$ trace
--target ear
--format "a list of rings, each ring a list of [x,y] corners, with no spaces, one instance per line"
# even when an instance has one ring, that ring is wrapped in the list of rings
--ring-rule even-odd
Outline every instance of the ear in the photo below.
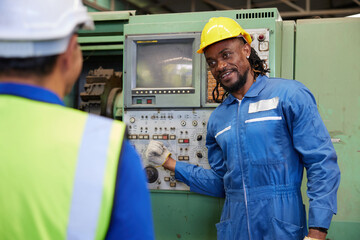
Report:
[[[248,58],[250,56],[251,52],[251,46],[247,43],[245,44],[244,45],[242,49],[245,56],[246,57]]]
[[[78,78],[80,74],[82,67],[82,56],[80,46],[77,42],[77,34],[73,34],[70,39],[67,48],[65,52],[59,55],[58,68],[57,75],[61,80],[62,85],[63,83],[64,89],[64,93],[66,94],[70,92],[74,84]]]
[[[77,39],[77,35],[75,34],[73,35],[72,35],[69,41],[69,43],[65,52],[61,54],[60,53],[60,57],[61,63],[60,61],[62,73],[63,72],[64,74],[67,70],[71,69],[71,66],[73,63],[74,58],[73,57],[76,51],[78,46]]]

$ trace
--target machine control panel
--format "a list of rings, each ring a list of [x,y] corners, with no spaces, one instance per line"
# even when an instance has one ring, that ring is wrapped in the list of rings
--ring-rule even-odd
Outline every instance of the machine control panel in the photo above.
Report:
[[[207,122],[213,109],[177,109],[175,110],[165,109],[159,110],[126,110],[123,121],[127,124],[130,142],[136,149],[143,160],[143,165],[147,173],[149,188],[154,189],[183,190],[190,190],[186,184],[175,180],[175,173],[165,169],[160,166],[156,166],[145,158],[145,152],[150,140],[162,141],[171,153],[173,158],[178,161],[183,161],[209,169],[206,146],[205,146]]]
[[[260,59],[265,60],[265,61],[269,68],[269,51],[270,46],[269,45],[270,37],[270,33],[269,29],[262,28],[260,29],[246,29],[246,30],[250,35],[252,39],[251,47],[253,47],[256,51],[257,52]]]

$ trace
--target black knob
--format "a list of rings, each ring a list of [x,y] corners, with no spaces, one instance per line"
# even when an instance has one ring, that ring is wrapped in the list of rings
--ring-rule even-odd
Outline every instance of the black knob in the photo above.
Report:
[[[203,156],[201,152],[199,152],[195,155],[199,158],[202,158]]]
[[[201,141],[202,139],[202,135],[198,135],[197,137],[197,141]]]
[[[154,183],[158,178],[158,171],[155,167],[151,166],[147,166],[145,169],[147,177],[148,182],[150,183]]]

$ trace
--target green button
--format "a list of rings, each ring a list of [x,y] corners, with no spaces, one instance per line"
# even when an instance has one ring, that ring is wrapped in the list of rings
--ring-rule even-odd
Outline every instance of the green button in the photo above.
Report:
[[[142,104],[142,99],[137,99],[137,104]]]

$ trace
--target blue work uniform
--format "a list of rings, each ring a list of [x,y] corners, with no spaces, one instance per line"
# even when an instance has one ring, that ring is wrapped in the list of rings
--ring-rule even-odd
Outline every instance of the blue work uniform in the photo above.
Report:
[[[331,139],[318,111],[314,97],[308,89],[301,83],[297,81],[259,76],[250,88],[241,101],[230,94],[212,113],[208,122],[206,142],[211,169],[208,170],[182,162],[177,162],[175,172],[176,179],[184,182],[190,186],[191,191],[217,197],[226,197],[220,221],[217,225],[218,239],[254,239],[302,239],[307,234],[306,215],[300,191],[304,166],[307,170],[308,186],[307,194],[310,200],[309,215],[309,227],[318,227],[329,228],[332,217],[337,211],[337,191],[340,180],[340,172],[337,162],[337,157]]]
[[[147,188],[146,175],[141,164],[139,156],[127,140],[124,140],[119,160],[119,167],[116,182],[114,200],[111,217],[106,239],[129,239],[133,240],[154,239],[153,225],[150,201],[150,196]],[[60,105],[64,105],[63,101],[54,93],[43,88],[22,84],[4,83],[0,83],[0,94],[16,96],[27,99]],[[21,112],[21,109],[16,110]]]

